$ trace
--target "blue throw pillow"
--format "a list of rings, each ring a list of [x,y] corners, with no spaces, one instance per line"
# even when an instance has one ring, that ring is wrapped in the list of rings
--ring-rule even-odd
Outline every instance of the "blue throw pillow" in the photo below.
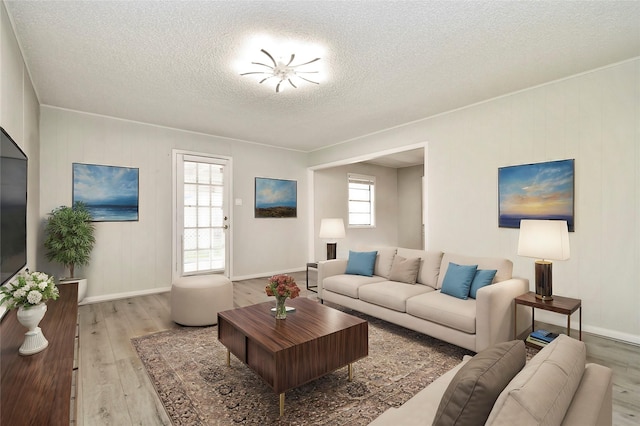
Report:
[[[450,262],[448,266],[446,274],[442,284],[441,293],[462,299],[468,299],[469,294],[469,290],[477,269],[477,265],[460,265]]]
[[[349,251],[349,256],[346,270],[346,274],[369,276],[369,277],[373,275],[374,268],[377,255],[377,251],[365,252],[359,252]]]
[[[474,277],[470,288],[469,297],[476,299],[476,294],[478,289],[487,285],[491,284],[498,270],[477,270]]]

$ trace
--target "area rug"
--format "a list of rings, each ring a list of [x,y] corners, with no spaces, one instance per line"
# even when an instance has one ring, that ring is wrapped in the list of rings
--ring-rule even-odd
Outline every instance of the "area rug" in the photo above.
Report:
[[[367,319],[369,323],[369,356],[353,364],[354,380],[349,383],[347,368],[341,369],[286,393],[284,417],[279,417],[279,398],[265,382],[244,364],[232,356],[230,366],[226,366],[226,349],[217,339],[217,327],[176,329],[131,339],[164,406],[174,425],[233,425],[237,424],[258,425],[367,425],[390,407],[398,407],[433,381],[459,363],[465,355],[474,355],[470,351],[356,312],[347,312]]]

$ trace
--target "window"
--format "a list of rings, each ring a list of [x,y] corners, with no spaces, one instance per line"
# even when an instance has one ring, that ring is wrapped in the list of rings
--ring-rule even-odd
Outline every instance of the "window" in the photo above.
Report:
[[[348,194],[349,226],[362,227],[371,227],[375,226],[375,206],[374,202],[375,198],[375,177],[371,176],[359,175],[350,173],[348,176]]]

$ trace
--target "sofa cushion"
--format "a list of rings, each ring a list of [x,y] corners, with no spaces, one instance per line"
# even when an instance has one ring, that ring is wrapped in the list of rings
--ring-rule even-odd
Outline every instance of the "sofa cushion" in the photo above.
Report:
[[[350,275],[342,274],[327,277],[323,281],[323,289],[357,299],[359,296],[358,290],[361,286],[382,281],[386,281],[386,279],[382,277],[376,276],[369,277],[357,275]]]
[[[462,265],[478,265],[478,269],[496,269],[497,272],[493,282],[501,282],[512,278],[513,263],[509,259],[501,258],[477,257],[445,253],[442,257],[441,269],[438,277],[437,288],[441,288],[448,266],[450,262],[456,263]]]
[[[516,375],[499,396],[490,414],[487,424],[517,424],[522,425],[561,424],[581,380],[585,368],[586,354],[586,343],[571,338],[565,335],[560,335],[536,354],[526,366]]]
[[[469,295],[469,290],[477,269],[477,265],[460,265],[453,263],[449,263],[444,280],[443,281],[441,291],[445,294],[462,299],[467,299]]]
[[[459,370],[450,383],[439,404],[433,424],[438,426],[461,425],[467,426],[484,425],[496,400],[505,387],[523,367],[526,361],[525,345],[523,341],[516,340],[497,344],[477,354]]]
[[[397,248],[397,254],[406,258],[411,258],[418,257],[422,259],[417,279],[417,283],[427,285],[431,287],[436,288],[441,265],[441,262],[443,254],[441,251],[426,251],[402,248]]]
[[[372,276],[374,271],[375,261],[376,261],[377,251],[363,252],[356,252],[349,250],[349,256],[345,273],[348,274],[355,275]]]
[[[393,260],[396,254],[397,248],[395,247],[382,247],[370,246],[364,245],[366,246],[360,246],[357,248],[361,251],[377,251],[376,262],[375,260],[374,270],[373,274],[379,276],[389,279],[389,275]]]
[[[397,282],[386,281],[377,283],[361,286],[358,293],[360,300],[390,309],[400,312],[406,312],[406,300],[412,297],[428,292],[434,292],[435,290],[427,286],[420,286]]]
[[[389,280],[411,284],[415,284],[421,261],[421,258],[415,258],[407,259],[401,256],[395,255],[389,275]]]
[[[476,301],[473,299],[460,299],[444,294],[439,291],[434,291],[413,297],[407,300],[406,307],[406,312],[410,315],[430,321],[470,334],[476,334]]]
[[[475,299],[479,288],[483,287],[492,283],[495,276],[498,270],[484,270],[478,269],[475,274],[469,292],[469,297],[470,297]]]

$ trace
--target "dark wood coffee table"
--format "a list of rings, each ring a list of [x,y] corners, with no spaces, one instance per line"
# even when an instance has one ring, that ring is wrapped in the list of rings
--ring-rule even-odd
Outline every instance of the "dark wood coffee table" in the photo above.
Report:
[[[230,352],[246,364],[264,380],[280,396],[280,416],[284,414],[284,399],[286,391],[316,379],[340,368],[347,366],[350,381],[353,374],[352,363],[368,355],[368,323],[361,319],[305,298],[287,299],[287,306],[295,307],[297,311],[288,313],[286,320],[276,320],[270,309],[275,306],[275,301],[268,302],[218,313],[218,340],[227,347],[227,363],[230,363]]]

